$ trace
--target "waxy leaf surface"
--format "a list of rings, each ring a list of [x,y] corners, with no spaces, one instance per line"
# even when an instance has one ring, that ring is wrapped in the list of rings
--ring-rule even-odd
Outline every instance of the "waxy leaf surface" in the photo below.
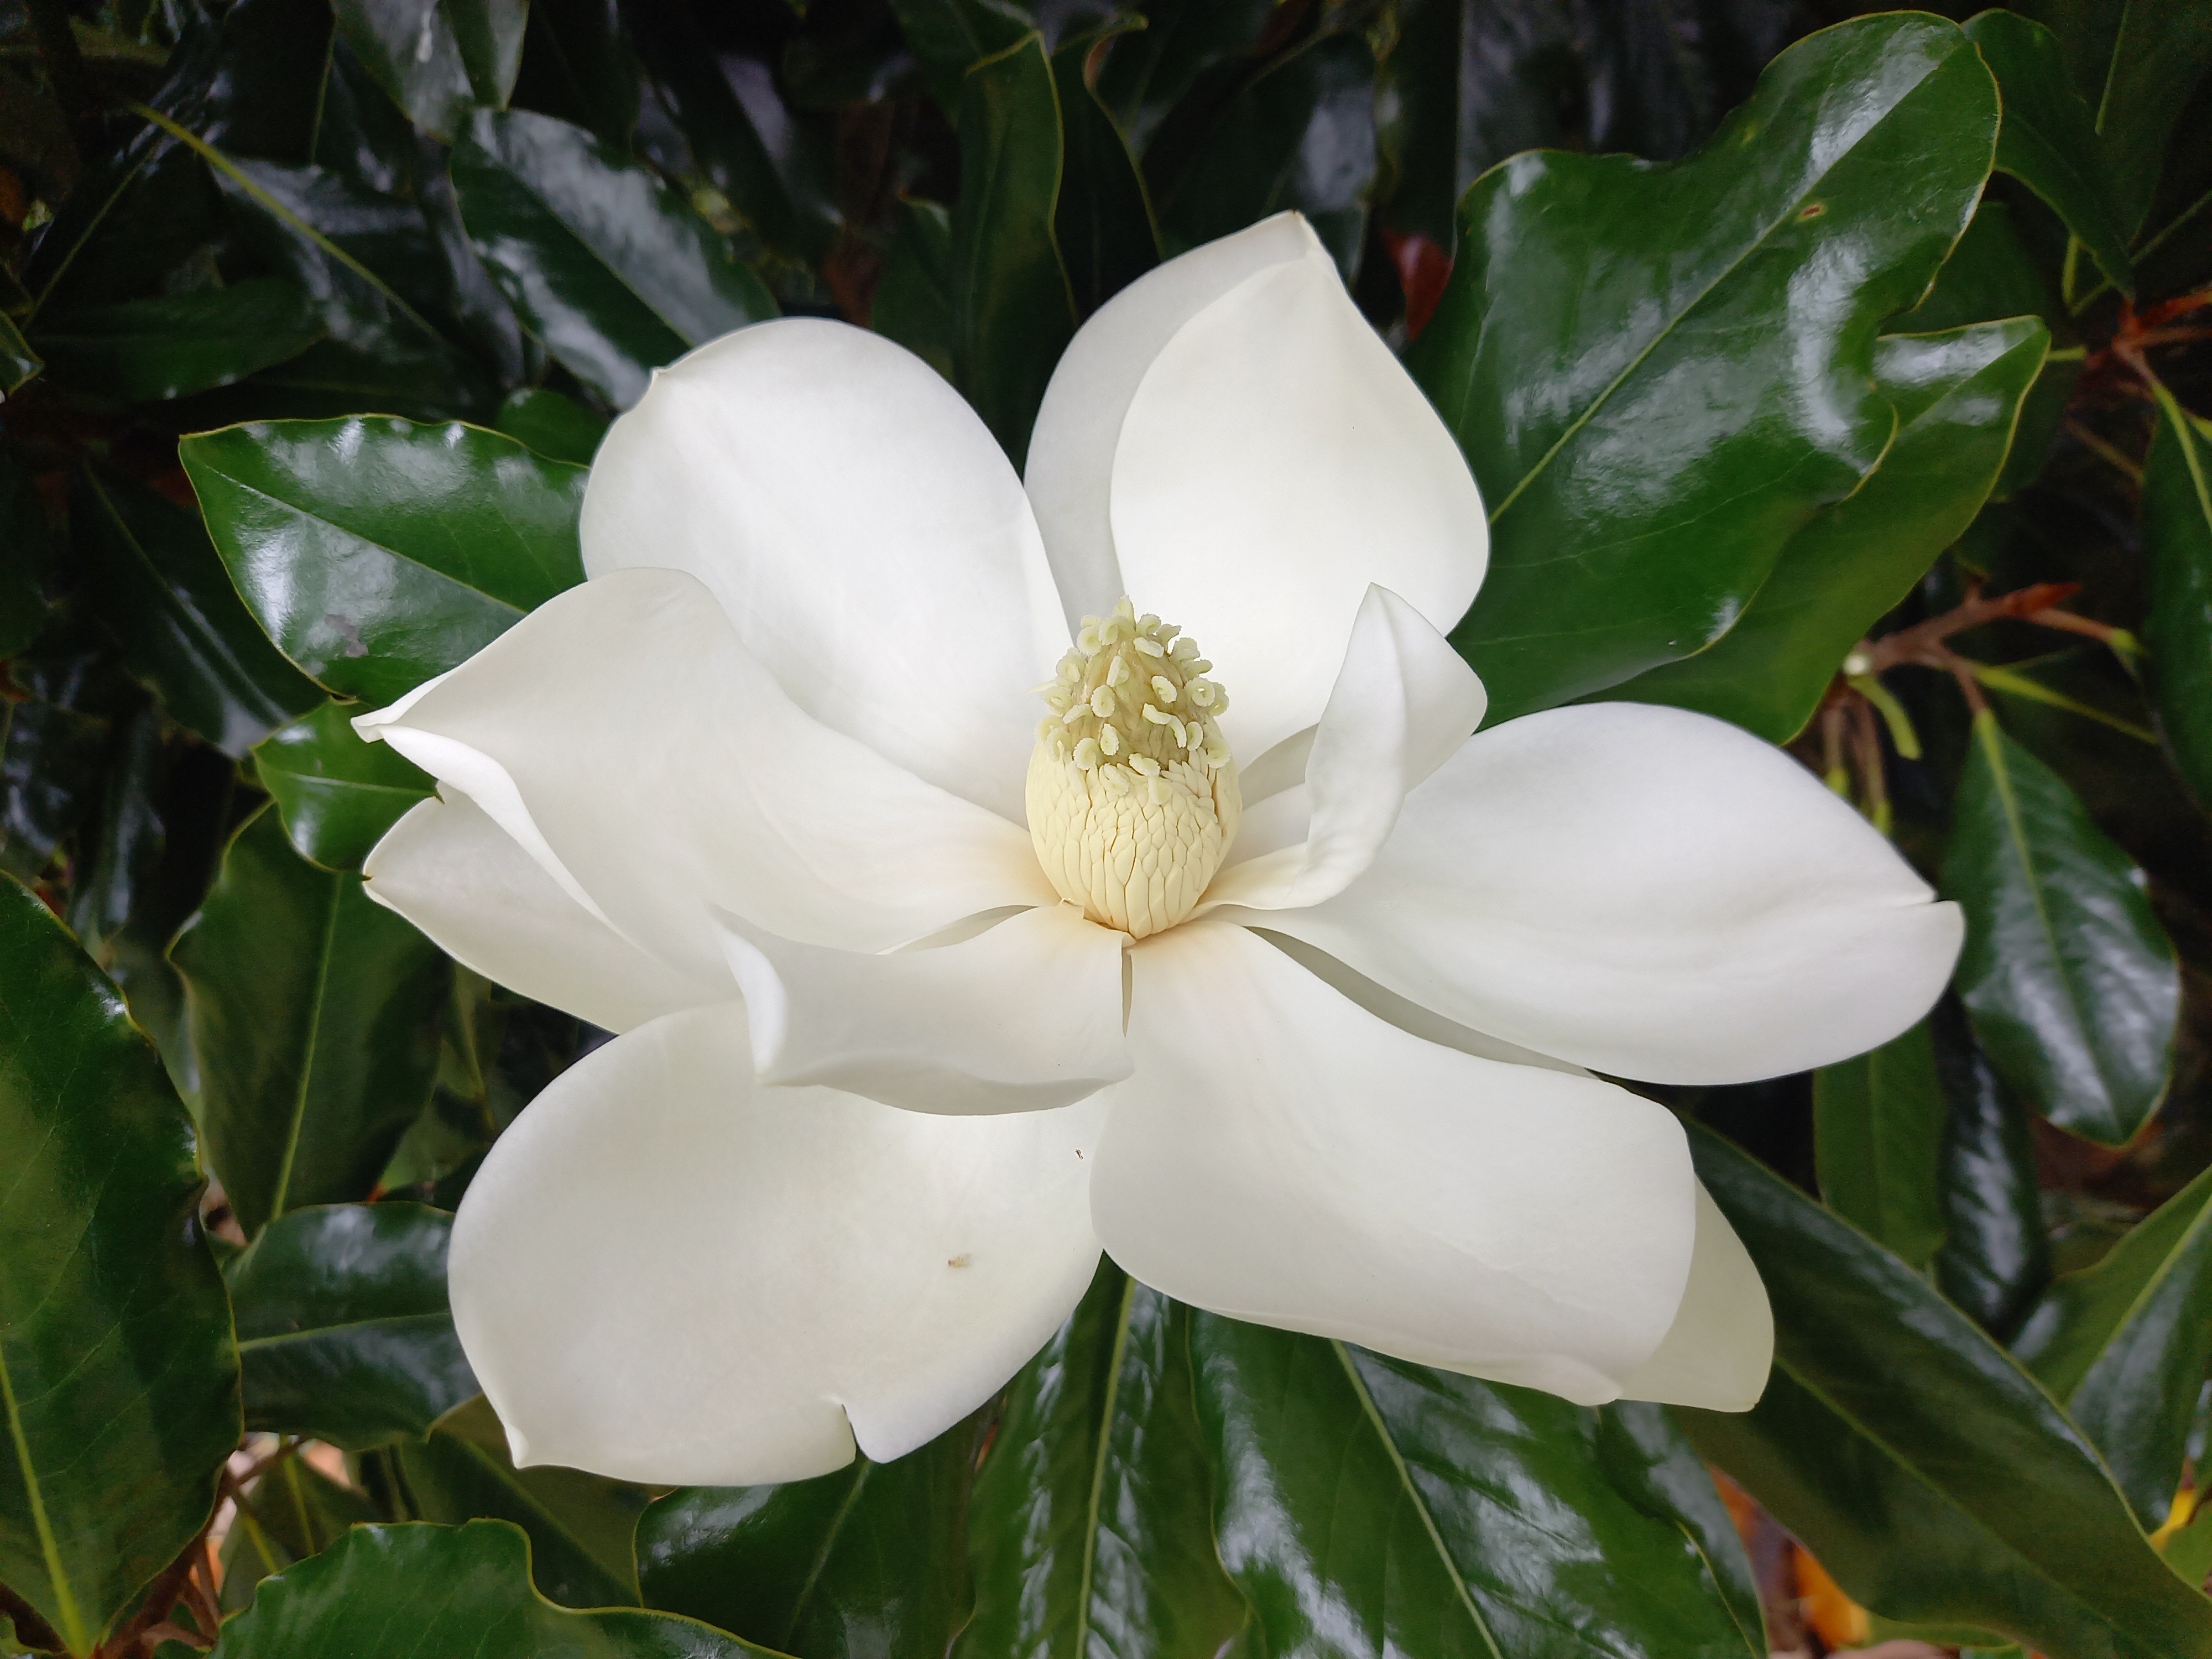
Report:
[[[357,869],[379,839],[406,811],[434,792],[434,780],[386,744],[370,744],[356,734],[349,721],[361,705],[327,702],[272,733],[252,750],[258,778],[274,800],[290,842],[301,856],[331,869]]]
[[[1705,150],[1676,165],[1540,152],[1517,156],[1479,179],[1461,205],[1457,258],[1443,303],[1409,353],[1407,363],[1464,448],[1492,516],[1490,568],[1480,595],[1452,635],[1488,686],[1492,722],[1595,692],[1704,648],[1731,628],[1791,537],[1818,508],[1849,495],[1891,441],[1897,413],[1875,383],[1875,332],[1884,319],[1916,304],[1972,216],[1995,149],[1996,89],[1978,52],[1954,25],[1920,15],[1859,19],[1811,35],[1781,55]]]
[[[331,691],[380,705],[465,659],[542,601],[583,580],[576,525],[586,469],[547,459],[513,437],[457,423],[428,426],[386,416],[357,416],[340,420],[256,422],[188,437],[179,447],[213,538],[240,594],[285,656]]]
[[[302,860],[289,842],[276,811],[264,807],[232,839],[213,890],[170,952],[188,988],[192,1040],[203,1071],[201,1119],[209,1161],[250,1237],[273,1218],[307,1206],[367,1198],[401,1136],[422,1109],[434,1079],[447,972],[443,957],[407,921],[368,898],[356,874],[324,870]]]
[[[120,998],[43,904],[27,890],[0,878],[0,1141],[11,1150],[0,1196],[0,1579],[33,1607],[75,1654],[84,1654],[124,1605],[190,1540],[212,1512],[218,1473],[240,1435],[238,1367],[220,1275],[197,1222],[203,1179],[194,1162],[191,1123],[152,1047],[128,1018]]]
[[[426,1433],[439,1418],[479,1391],[454,1329],[447,1299],[445,1264],[453,1218],[443,1212],[408,1202],[319,1206],[293,1210],[273,1221],[227,1272],[234,1310],[248,1428],[314,1437],[355,1451]]]
[[[1760,1403],[1743,1415],[1685,1410],[1678,1413],[1698,1449],[1735,1477],[1812,1551],[1853,1598],[1887,1618],[1935,1626],[1990,1630],[2024,1641],[2056,1659],[2132,1659],[2212,1654],[2212,1604],[2176,1578],[2149,1546],[2096,1449],[2020,1364],[1903,1261],[1710,1131],[1693,1127],[1690,1139],[1699,1176],[1752,1255],[1774,1303],[1776,1369]]]
[[[1942,1241],[1945,1230],[1939,1164],[1948,1113],[1927,1024],[1924,1021],[1875,1050],[1814,1073],[1815,1143],[1820,1193],[1831,1207],[1914,1266],[1925,1267]]]
[[[1968,925],[1956,981],[1979,1040],[1999,1073],[2039,1113],[2063,1128],[2110,1146],[2126,1143],[2164,1097],[2180,993],[2172,949],[2151,908],[2139,869],[2097,827],[2067,783],[2004,733],[1990,712],[1977,715],[1942,873],[1942,891],[1962,904]]]
[[[503,106],[520,67],[529,0],[336,0],[338,29],[378,84],[416,124],[439,138],[449,140],[475,105]]]
[[[276,278],[250,278],[230,286],[86,308],[50,318],[38,331],[38,344],[57,383],[91,395],[130,402],[165,400],[227,385],[296,356],[325,334],[321,319],[298,289]]]

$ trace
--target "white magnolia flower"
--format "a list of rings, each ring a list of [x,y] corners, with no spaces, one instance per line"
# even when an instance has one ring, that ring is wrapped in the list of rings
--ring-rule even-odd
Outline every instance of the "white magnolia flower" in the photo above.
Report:
[[[1949,974],[1961,924],[1848,807],[1781,753],[1715,720],[1632,703],[1556,708],[1480,732],[1481,686],[1445,639],[1484,574],[1483,505],[1452,439],[1349,299],[1305,223],[1287,215],[1172,261],[1116,297],[1073,340],[1038,416],[1024,488],[969,407],[921,360],[859,329],[805,319],[748,327],[662,371],[599,450],[582,514],[587,582],[544,605],[461,667],[359,723],[440,779],[369,860],[369,890],[479,972],[621,1034],[557,1079],[495,1145],[460,1206],[450,1263],[456,1322],[518,1456],[648,1481],[746,1483],[803,1477],[915,1448],[985,1401],[1067,1316],[1105,1251],[1143,1282],[1197,1306],[1593,1403],[1627,1396],[1743,1409],[1763,1387],[1772,1329],[1757,1273],[1694,1176],[1676,1119],[1593,1073],[1684,1084],[1750,1079],[1843,1059],[1920,1016]]]

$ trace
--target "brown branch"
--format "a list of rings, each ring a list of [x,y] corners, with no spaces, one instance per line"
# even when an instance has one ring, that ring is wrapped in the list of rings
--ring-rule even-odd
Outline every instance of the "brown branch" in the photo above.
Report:
[[[30,1604],[4,1584],[0,1584],[0,1615],[12,1622],[18,1640],[27,1647],[58,1652],[65,1650],[65,1642]]]
[[[1990,599],[1974,595],[1951,611],[1862,646],[1867,672],[1877,674],[1905,662],[1948,670],[1950,654],[1942,643],[1955,634],[1998,620],[2045,621],[2043,615],[2079,590],[2079,583],[2039,583]],[[2072,618],[2070,622],[2051,624],[2082,631],[2076,624],[2087,619]]]

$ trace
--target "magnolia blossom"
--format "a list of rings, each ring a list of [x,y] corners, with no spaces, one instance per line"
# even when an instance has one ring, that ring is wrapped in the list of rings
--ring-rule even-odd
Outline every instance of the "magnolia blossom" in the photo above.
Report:
[[[1484,507],[1455,441],[1355,307],[1304,221],[1286,215],[1171,261],[1109,302],[1074,338],[1044,398],[1023,481],[952,388],[896,344],[834,321],[775,320],[716,340],[659,374],[600,448],[582,510],[586,583],[547,603],[460,667],[358,722],[440,781],[368,861],[368,890],[477,971],[619,1034],[555,1081],[492,1148],[459,1208],[449,1271],[459,1333],[517,1455],[655,1483],[780,1481],[908,1451],[983,1404],[1066,1317],[1105,1252],[1142,1282],[1196,1306],[1593,1404],[1624,1396],[1741,1410],[1762,1389],[1772,1327],[1751,1261],[1696,1179],[1677,1119],[1600,1074],[1674,1083],[1730,1083],[1838,1060],[1895,1035],[1926,1010],[1950,972],[1961,923],[1851,810],[1783,754],[1716,720],[1629,702],[1556,708],[1481,731],[1483,688],[1443,635],[1474,597],[1487,556]]]

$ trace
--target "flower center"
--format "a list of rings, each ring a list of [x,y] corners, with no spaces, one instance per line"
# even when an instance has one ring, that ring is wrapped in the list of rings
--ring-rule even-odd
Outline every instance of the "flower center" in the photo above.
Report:
[[[1220,685],[1202,677],[1211,667],[1192,640],[1151,614],[1139,617],[1126,597],[1109,616],[1085,617],[1076,646],[1060,662],[1056,678],[1039,689],[1051,711],[1040,723],[1025,786],[1031,837],[1042,869],[1059,893],[1096,921],[1141,938],[1179,923],[1195,908],[1235,834],[1242,806],[1236,768],[1216,721],[1229,702]]]

